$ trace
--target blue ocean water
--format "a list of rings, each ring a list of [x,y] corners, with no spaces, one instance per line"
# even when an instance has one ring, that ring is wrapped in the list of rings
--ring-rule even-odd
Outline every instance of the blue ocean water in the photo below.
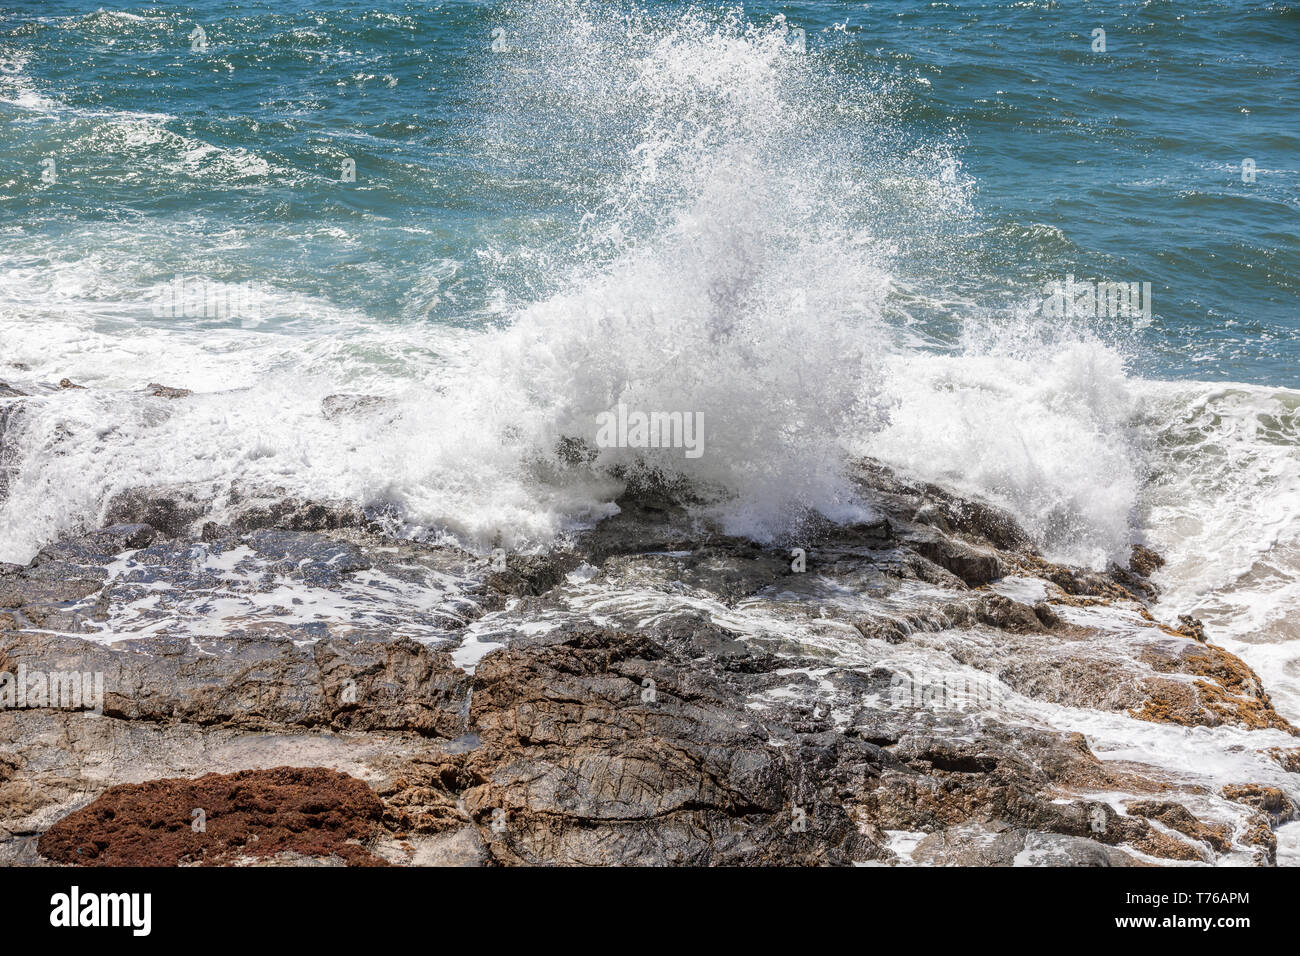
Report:
[[[581,46],[545,32],[592,9],[644,31],[694,10],[706,21],[770,25],[783,15],[816,64],[876,90],[874,123],[852,109],[809,125],[867,152],[888,141],[893,163],[863,162],[863,177],[905,176],[916,143],[945,143],[973,194],[967,214],[942,222],[869,208],[882,192],[845,211],[897,246],[893,275],[924,298],[905,313],[939,347],[956,342],[972,310],[996,314],[1014,297],[1066,276],[1152,283],[1153,318],[1144,329],[1123,321],[1103,331],[1127,347],[1132,368],[1149,376],[1300,386],[1300,117],[1300,6],[1232,0],[1101,3],[757,2],[743,8],[656,2],[634,5],[449,2],[123,2],[109,7],[72,0],[16,0],[0,10],[0,258],[6,271],[77,269],[89,256],[105,276],[93,294],[76,296],[108,321],[143,321],[140,290],[180,274],[258,283],[362,312],[374,322],[478,325],[561,288],[584,247],[583,217],[599,216],[603,185],[637,144],[635,112],[588,117],[574,129],[550,107],[563,91],[508,75],[538,49],[582,60]],[[339,182],[346,159],[356,162],[356,183]],[[57,182],[41,181],[46,158],[56,163]],[[1093,51],[1095,29],[1105,30],[1105,52]],[[1241,181],[1246,160],[1256,164],[1254,182]],[[32,301],[27,287],[10,301]]]

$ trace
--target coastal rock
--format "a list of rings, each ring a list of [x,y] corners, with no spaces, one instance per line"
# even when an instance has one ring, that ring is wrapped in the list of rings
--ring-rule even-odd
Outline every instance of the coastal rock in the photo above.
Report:
[[[1149,698],[1133,715],[1141,719],[1191,725],[1213,726],[1227,722],[1251,728],[1275,728],[1300,737],[1300,732],[1276,712],[1257,675],[1238,657],[1217,646],[1185,641],[1153,643],[1144,650],[1143,659],[1157,672],[1178,676],[1152,678],[1142,682]]]
[[[110,788],[145,783],[164,796],[201,775],[311,767],[364,781],[381,809],[342,842],[393,864],[840,864],[1123,865],[1227,859],[1267,864],[1295,801],[1268,776],[1286,766],[1282,740],[1293,732],[1241,661],[1195,635],[1158,625],[1140,589],[1113,574],[1068,568],[994,543],[1018,540],[999,514],[876,474],[879,517],[851,528],[809,520],[798,551],[734,538],[696,519],[665,488],[623,496],[617,513],[552,553],[480,555],[385,537],[357,507],[238,489],[219,523],[197,489],[148,489],[115,510],[139,518],[51,543],[27,567],[0,567],[0,672],[102,675],[103,698],[95,715],[70,705],[0,709],[0,731],[15,747],[0,763],[0,862],[61,861],[103,827],[107,846],[162,823]],[[1214,789],[1165,768],[1099,758],[1083,735],[1036,724],[1038,708],[1058,705],[1206,728],[1228,725],[1264,735],[1259,776]],[[286,844],[267,855],[246,853],[230,838],[203,862],[336,862],[357,850]],[[156,859],[180,860],[178,845],[163,840]]]
[[[1209,844],[1215,851],[1224,852],[1231,848],[1231,830],[1226,824],[1208,824],[1198,819],[1184,806],[1166,801],[1132,801],[1125,806],[1128,813],[1158,822],[1195,840]]]
[[[855,790],[895,761],[876,745],[832,734],[791,735],[765,721],[756,721],[731,702],[725,682],[718,685],[660,644],[638,635],[583,630],[526,650],[509,650],[486,659],[476,676],[470,718],[480,746],[468,754],[464,765],[477,783],[462,794],[470,814],[488,825],[490,852],[503,862],[734,864],[754,855],[772,862],[847,862],[875,857],[879,849],[859,832],[846,807],[834,798],[838,789]],[[772,733],[781,733],[789,746],[776,748],[769,743]],[[504,830],[492,830],[492,820],[504,820]]]
[[[112,497],[106,505],[104,517],[107,524],[146,524],[167,537],[176,538],[187,535],[196,521],[207,512],[211,497],[205,489],[184,484],[125,490]]]
[[[1129,570],[1143,577],[1149,577],[1166,563],[1164,559],[1157,551],[1141,544],[1132,546]]]
[[[1255,784],[1231,785],[1224,788],[1225,797],[1252,808],[1268,817],[1273,827],[1296,819],[1298,815],[1297,807],[1280,788]]]
[[[878,462],[861,459],[854,475],[857,482],[867,490],[871,499],[891,512],[899,519],[932,526],[949,535],[960,535],[972,543],[986,545],[1004,551],[1033,551],[1033,543],[1011,514],[992,504],[958,496],[933,483],[911,483],[900,478],[893,470]]]
[[[1265,752],[1275,760],[1277,764],[1290,773],[1300,774],[1300,748],[1275,748],[1268,748]]]
[[[563,581],[566,575],[577,567],[579,560],[574,554],[552,553],[547,555],[526,555],[512,554],[504,557],[504,567],[498,571],[495,560],[486,579],[487,586],[501,593],[516,596],[537,596],[545,593]]]
[[[469,679],[446,656],[412,641],[324,641],[306,646],[254,636],[194,642],[183,638],[148,637],[108,647],[69,637],[17,631],[0,634],[0,670],[54,671],[104,674],[103,714],[128,721],[184,721],[203,726],[222,725],[251,731],[318,728],[361,731],[396,730],[453,738],[461,733]]]
[[[980,598],[976,606],[975,616],[979,622],[1017,633],[1030,632],[1040,632],[1048,629],[1047,622],[1055,621],[1055,614],[1045,605],[1039,610],[1001,595],[985,595]]]
[[[701,530],[692,521],[685,507],[669,496],[657,494],[638,495],[626,494],[616,501],[617,513],[601,522],[589,533],[583,536],[581,544],[584,556],[594,564],[602,564],[608,557],[619,554],[640,554],[650,552],[678,552],[691,550],[701,536]]]
[[[240,507],[230,521],[230,527],[235,533],[271,528],[296,531],[320,531],[353,528],[371,529],[377,527],[361,509],[346,503],[306,502],[293,498],[275,500],[268,504],[246,504]]]

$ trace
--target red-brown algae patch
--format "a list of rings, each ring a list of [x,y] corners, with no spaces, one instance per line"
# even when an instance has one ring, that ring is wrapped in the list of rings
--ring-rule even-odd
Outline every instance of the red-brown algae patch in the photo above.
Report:
[[[40,839],[37,850],[48,860],[67,864],[97,866],[136,866],[221,865],[291,853],[310,858],[338,857],[350,865],[384,865],[361,844],[375,837],[383,811],[382,803],[363,781],[329,769],[280,767],[227,774],[210,773],[196,779],[170,778],[112,787],[87,806],[57,821]]]

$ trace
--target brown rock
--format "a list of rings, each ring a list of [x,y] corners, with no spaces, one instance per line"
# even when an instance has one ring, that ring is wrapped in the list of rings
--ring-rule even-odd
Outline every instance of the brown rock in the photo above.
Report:
[[[1198,819],[1182,805],[1165,801],[1136,801],[1126,805],[1127,813],[1157,821],[1193,839],[1207,843],[1219,852],[1227,852],[1231,847],[1231,829],[1225,824],[1207,824]]]
[[[1151,548],[1141,545],[1133,545],[1129,565],[1131,571],[1144,577],[1148,577],[1165,564],[1164,558]]]
[[[1001,595],[986,595],[981,597],[976,607],[976,617],[979,622],[1016,633],[1037,632],[1044,630],[1046,625],[1034,608]]]
[[[1142,688],[1149,698],[1144,704],[1130,713],[1139,719],[1182,724],[1188,726],[1234,724],[1252,729],[1275,728],[1300,737],[1300,732],[1275,710],[1257,675],[1240,658],[1214,645],[1183,643],[1174,647],[1152,645],[1143,652],[1142,659],[1156,670],[1164,673],[1189,675],[1199,679],[1189,681],[1158,677],[1142,681]]]
[[[1273,826],[1295,819],[1297,815],[1297,809],[1280,788],[1257,784],[1227,785],[1222,790],[1225,798],[1251,807],[1268,816]]]

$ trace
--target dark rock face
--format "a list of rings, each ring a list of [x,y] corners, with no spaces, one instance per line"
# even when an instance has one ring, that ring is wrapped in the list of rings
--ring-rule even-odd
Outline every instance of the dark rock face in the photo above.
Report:
[[[162,722],[179,720],[202,726],[218,725],[248,730],[328,728],[361,731],[391,729],[438,737],[457,737],[461,732],[470,679],[443,655],[415,642],[323,641],[303,648],[291,642],[233,638],[205,643],[199,651],[185,638],[155,638],[126,642],[111,649],[68,637],[35,636],[27,632],[0,633],[0,667],[15,673],[20,665],[34,672],[59,661],[58,670],[105,674],[104,715],[125,720]]]
[[[1003,569],[995,553],[989,550],[969,545],[956,539],[936,535],[913,538],[910,543],[918,554],[955,575],[969,586],[978,586],[990,583],[1003,575]]]
[[[165,536],[174,538],[187,535],[193,525],[207,510],[207,502],[198,490],[181,486],[131,490],[118,494],[109,501],[105,513],[105,521],[109,524],[146,524]]]
[[[868,461],[861,464],[858,480],[884,508],[910,521],[935,527],[947,535],[954,535],[1004,551],[1032,551],[1033,543],[1009,513],[990,504],[961,498],[934,484],[913,484],[902,480],[884,465]]]
[[[372,528],[372,523],[360,509],[346,505],[332,505],[300,501],[296,499],[284,499],[267,506],[251,505],[243,509],[232,522],[232,528],[237,531],[252,531],[270,528],[298,531],[320,531],[347,528]]]
[[[719,679],[646,637],[613,632],[583,631],[566,634],[534,650],[501,653],[488,658],[477,675],[469,720],[481,745],[465,756],[465,766],[475,784],[460,794],[472,818],[487,824],[489,851],[502,863],[710,864],[847,862],[877,858],[880,848],[861,831],[837,794],[860,790],[897,761],[875,744],[835,734],[801,734],[749,715],[734,703],[740,696],[734,680]]]
[[[1154,572],[1163,566],[1165,562],[1162,556],[1150,548],[1142,545],[1133,545],[1129,568],[1132,572],[1143,577],[1148,577]]]
[[[1290,728],[1246,665],[1189,627],[1161,627],[1146,609],[1151,554],[1107,574],[1049,564],[1002,512],[866,465],[860,477],[881,515],[862,525],[841,528],[815,519],[781,548],[728,537],[696,519],[663,489],[624,496],[619,513],[556,552],[484,556],[385,537],[361,508],[238,490],[218,521],[198,489],[156,488],[115,498],[107,527],[48,545],[27,567],[0,566],[0,672],[101,674],[102,717],[59,708],[0,707],[0,733],[15,746],[0,757],[0,862],[158,865],[300,861],[419,864],[743,864],[1112,865],[1158,862],[1271,861],[1275,826],[1295,816],[1295,801],[1266,773],[1223,788],[1154,765],[1102,759],[1083,735],[1038,718],[1046,707],[1086,708],[1133,725],[1227,726],[1261,735],[1260,766],[1281,775],[1295,762]],[[205,810],[207,833],[192,830],[194,808]]]
[[[1145,800],[1129,803],[1126,808],[1128,813],[1157,821],[1166,826],[1199,841],[1207,843],[1216,850],[1222,852],[1227,851],[1231,845],[1229,827],[1222,825],[1208,825],[1199,820],[1184,807],[1178,804],[1164,801]]]
[[[226,775],[211,773],[194,780],[166,779],[111,788],[86,807],[60,820],[39,838],[39,852],[50,861],[86,866],[174,866],[184,863],[218,864],[289,853],[307,857],[338,857],[356,866],[380,862],[360,844],[374,836],[384,807],[368,786],[360,780],[327,769],[281,767]]]

